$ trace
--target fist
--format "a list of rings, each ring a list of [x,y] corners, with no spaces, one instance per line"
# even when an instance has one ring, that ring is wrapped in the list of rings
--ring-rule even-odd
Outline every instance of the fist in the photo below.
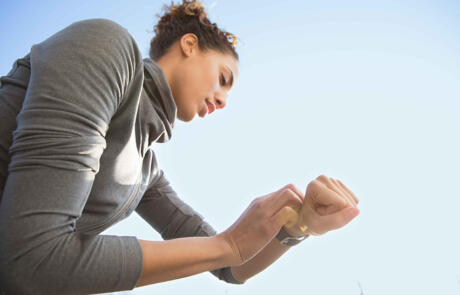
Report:
[[[357,207],[359,200],[350,189],[345,186],[340,180],[321,175],[308,184],[302,207],[298,210],[299,215],[296,224],[291,226],[286,225],[286,229],[292,236],[299,236],[307,233],[313,235],[321,235],[329,231],[341,228],[347,224],[357,216],[361,212]]]

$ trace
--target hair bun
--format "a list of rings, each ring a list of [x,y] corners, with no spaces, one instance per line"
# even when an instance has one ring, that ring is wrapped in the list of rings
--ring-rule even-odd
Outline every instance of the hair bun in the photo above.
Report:
[[[159,33],[159,31],[169,23],[174,22],[174,20],[178,20],[178,21],[193,17],[194,18],[198,18],[199,21],[204,24],[208,24],[211,23],[207,19],[207,14],[205,8],[203,4],[194,0],[186,1],[188,0],[183,0],[183,4],[174,4],[173,0],[170,5],[164,5],[163,9],[165,12],[163,16],[156,14],[160,19],[158,23],[155,28],[155,33]]]
[[[198,2],[184,2],[184,4],[180,6],[183,7],[185,13],[189,15],[197,15],[199,16],[203,14],[206,18],[207,16],[203,4],[202,4]],[[176,5],[176,9],[177,11],[177,7]]]
[[[238,59],[235,49],[237,42],[236,36],[231,33],[219,29],[217,25],[209,20],[203,4],[197,0],[183,0],[183,4],[175,4],[172,0],[170,5],[164,5],[163,9],[165,13],[162,15],[156,14],[160,19],[153,29],[156,35],[151,41],[150,57],[155,60],[161,57],[167,50],[172,43],[178,39],[184,34],[189,33],[193,33],[198,37],[200,49],[216,49],[222,52],[230,52]]]

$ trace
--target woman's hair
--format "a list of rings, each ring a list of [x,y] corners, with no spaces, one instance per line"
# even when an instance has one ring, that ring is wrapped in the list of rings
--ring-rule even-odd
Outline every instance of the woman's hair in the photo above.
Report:
[[[154,28],[155,36],[151,39],[149,55],[151,59],[156,61],[162,57],[168,50],[173,43],[178,40],[186,33],[192,33],[196,35],[198,39],[198,45],[201,50],[205,51],[210,49],[219,51],[224,54],[230,53],[234,56],[236,60],[240,60],[235,49],[237,38],[231,33],[220,30],[215,23],[211,23],[208,18],[203,4],[195,0],[190,1],[184,0],[182,4],[176,6],[172,1],[170,6],[164,5],[165,14],[162,16],[156,14],[160,19]]]

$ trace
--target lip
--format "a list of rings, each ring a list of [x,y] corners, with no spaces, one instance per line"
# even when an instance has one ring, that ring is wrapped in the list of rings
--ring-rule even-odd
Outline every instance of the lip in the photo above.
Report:
[[[209,111],[208,108],[206,101],[205,102],[205,108],[203,108],[204,113],[203,111],[202,113],[200,110],[199,116],[203,118],[207,116],[205,115],[207,115]]]
[[[207,113],[210,114],[215,111],[216,107],[206,99],[207,109]]]
[[[208,108],[207,105],[204,109],[204,113],[202,117],[205,117],[208,113]]]

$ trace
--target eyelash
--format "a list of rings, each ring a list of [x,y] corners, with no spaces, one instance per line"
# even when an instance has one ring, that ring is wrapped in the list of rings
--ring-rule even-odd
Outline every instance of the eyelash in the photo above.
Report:
[[[221,82],[223,86],[226,85],[226,82],[223,74],[221,74]]]

